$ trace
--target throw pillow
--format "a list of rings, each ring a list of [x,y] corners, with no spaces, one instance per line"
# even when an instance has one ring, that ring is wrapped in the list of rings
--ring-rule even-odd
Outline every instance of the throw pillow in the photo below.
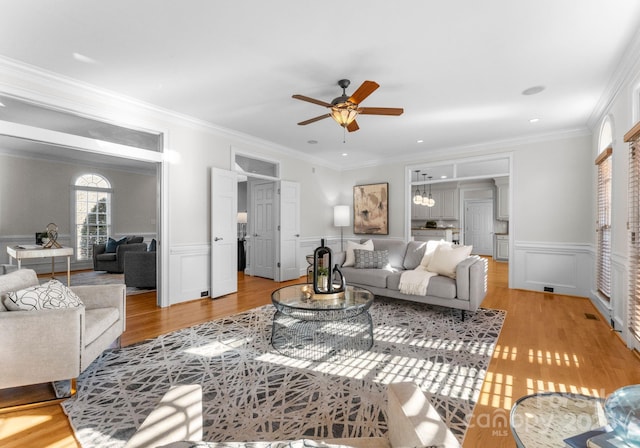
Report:
[[[41,285],[34,286],[17,291],[7,293],[7,299],[4,304],[10,311],[26,311],[48,309],[53,309],[74,308],[83,306],[83,302],[75,293],[60,282],[54,279],[47,282]]]
[[[425,252],[419,266],[426,268],[429,264],[433,255],[433,254],[438,246],[443,244],[445,245],[452,246],[453,244],[444,240],[432,240],[427,242],[427,246]]]
[[[106,242],[105,252],[108,253],[114,253],[117,251],[117,247],[122,244],[126,244],[127,240],[127,237],[124,237],[118,240],[117,241],[110,237],[109,236],[107,243]]]
[[[358,269],[370,268],[381,269],[389,265],[388,256],[388,250],[376,251],[372,251],[359,249],[355,249],[354,252],[355,260],[354,267]]]
[[[355,258],[354,251],[355,249],[359,249],[373,251],[374,248],[372,240],[369,240],[364,243],[360,244],[351,241],[347,241],[347,245],[346,256],[343,266],[346,267],[350,266],[354,266],[355,262]]]
[[[150,252],[156,252],[156,247],[157,243],[155,239],[152,239],[152,240],[149,245],[148,250]]]
[[[458,264],[469,256],[473,246],[458,246],[438,245],[426,270],[455,279],[456,277],[456,268]]]

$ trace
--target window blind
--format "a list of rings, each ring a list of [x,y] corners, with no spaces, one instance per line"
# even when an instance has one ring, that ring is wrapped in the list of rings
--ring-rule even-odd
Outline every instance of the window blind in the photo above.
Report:
[[[597,234],[597,273],[596,280],[598,293],[609,302],[611,294],[611,184],[612,148],[608,147],[597,157],[595,162],[597,166],[597,224],[596,228]]]
[[[628,227],[629,251],[629,315],[628,322],[630,333],[636,338],[636,342],[640,342],[640,159],[640,122],[625,135],[625,142],[629,142],[629,170],[628,193],[629,205],[628,203],[629,219]]]

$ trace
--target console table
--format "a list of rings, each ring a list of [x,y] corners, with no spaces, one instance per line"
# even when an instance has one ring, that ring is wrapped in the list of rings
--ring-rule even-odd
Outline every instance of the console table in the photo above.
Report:
[[[18,269],[21,269],[21,263],[23,259],[46,258],[51,258],[52,268],[52,278],[54,278],[55,270],[55,257],[67,257],[67,286],[70,286],[70,259],[74,252],[73,248],[68,247],[52,248],[45,248],[41,247],[35,248],[22,248],[19,246],[7,246],[7,252],[10,257],[11,265],[14,258],[17,262]]]

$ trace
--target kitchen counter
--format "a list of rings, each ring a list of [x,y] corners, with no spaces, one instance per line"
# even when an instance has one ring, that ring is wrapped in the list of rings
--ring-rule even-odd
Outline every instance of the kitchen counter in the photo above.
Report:
[[[451,230],[454,232],[458,232],[460,228],[450,227],[415,227],[411,228],[412,231],[417,230]]]
[[[411,232],[412,236],[415,241],[420,241],[443,240],[451,242],[453,241],[453,232],[458,233],[458,229],[456,229],[449,227],[445,227],[429,228],[424,227],[420,228],[412,228]]]

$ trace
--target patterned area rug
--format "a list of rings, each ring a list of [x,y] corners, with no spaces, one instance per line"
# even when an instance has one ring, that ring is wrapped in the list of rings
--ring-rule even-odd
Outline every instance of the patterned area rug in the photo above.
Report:
[[[71,286],[82,285],[95,285],[116,284],[120,284],[124,283],[124,274],[110,273],[102,271],[82,271],[78,272],[72,272],[71,279]],[[127,295],[133,295],[151,291],[155,289],[143,289],[132,287],[127,287]],[[66,275],[60,275],[55,277],[64,284],[66,285],[67,281]]]
[[[462,322],[460,311],[388,299],[377,299],[371,309],[375,341],[371,350],[320,362],[305,361],[281,356],[270,346],[271,326],[274,308],[270,305],[175,332],[128,347],[106,351],[78,378],[78,394],[62,404],[83,447],[122,447],[171,385],[192,383],[203,385],[205,441],[240,441],[300,438],[378,436],[387,432],[385,386],[391,382],[414,381],[426,392],[448,426],[462,441],[505,317],[505,311],[480,309]]]

